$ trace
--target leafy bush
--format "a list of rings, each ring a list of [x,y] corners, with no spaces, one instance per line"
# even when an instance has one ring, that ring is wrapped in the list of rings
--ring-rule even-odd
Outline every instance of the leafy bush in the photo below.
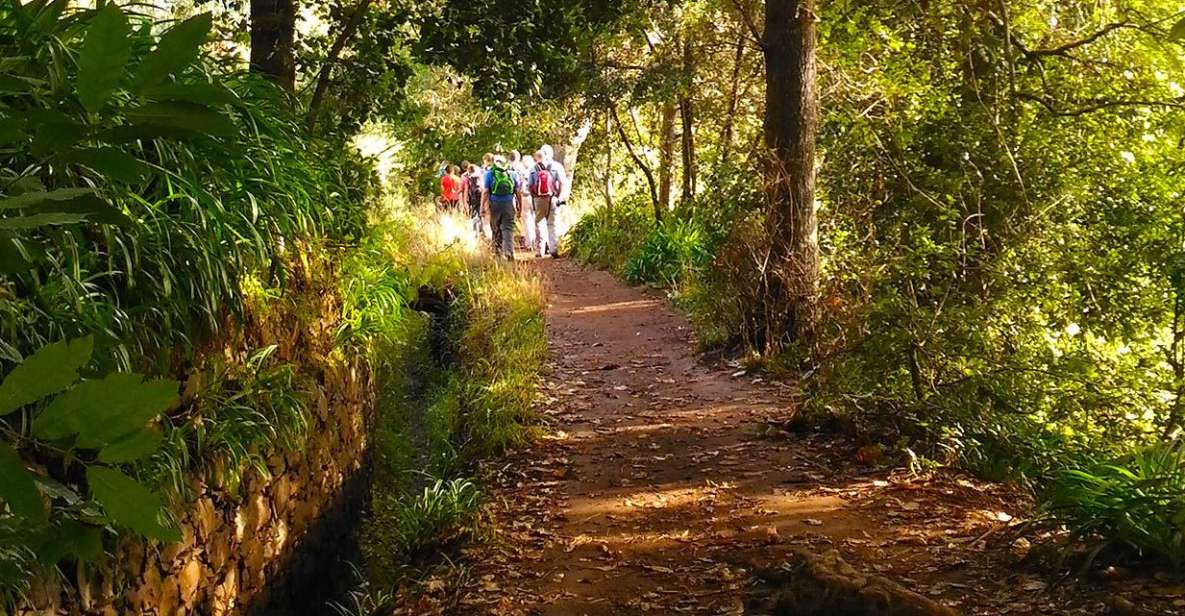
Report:
[[[709,263],[713,255],[705,244],[704,231],[700,228],[696,219],[686,220],[675,218],[657,226],[627,258],[622,269],[623,278],[634,284],[655,283],[674,286],[688,275]]]
[[[1062,473],[1049,492],[1046,509],[1059,520],[1067,524],[1076,537],[1108,544],[1124,544],[1145,553],[1164,558],[1178,568],[1185,562],[1185,444],[1179,441],[1151,445],[1118,460],[1080,470],[1072,470]]]
[[[360,191],[364,171],[341,148],[309,141],[272,86],[247,73],[229,69],[201,51],[212,22],[207,14],[177,24],[158,36],[142,18],[126,15],[112,2],[97,10],[65,13],[66,2],[13,4],[0,13],[0,53],[11,59],[0,71],[8,86],[0,99],[1,173],[6,189],[0,237],[0,357],[12,361],[54,340],[95,333],[102,363],[124,369],[143,368],[220,330],[227,316],[243,313],[242,275],[261,271],[270,280],[285,275],[275,260],[303,240],[357,236],[366,219]]]
[[[598,207],[580,219],[570,230],[564,239],[574,257],[585,262],[621,274],[631,254],[653,226],[653,215],[643,206],[631,206],[624,203],[615,208]]]
[[[95,561],[103,555],[103,527],[115,526],[166,542],[180,539],[177,529],[162,521],[162,500],[157,494],[119,468],[144,459],[155,453],[163,440],[159,418],[179,403],[179,382],[164,379],[147,381],[140,374],[120,373],[81,380],[80,372],[91,363],[93,341],[88,338],[48,345],[23,361],[0,382],[0,418],[18,413],[21,431],[3,430],[12,441],[0,441],[0,497],[7,505],[8,515],[0,515],[0,533],[7,546],[0,556],[0,601],[8,602],[27,589],[27,577],[40,565],[49,567],[64,559]]]
[[[261,468],[270,449],[297,444],[306,429],[305,385],[290,364],[275,359],[267,348],[250,355],[244,364],[217,360],[219,344],[251,344],[235,331],[246,328],[250,303],[275,303],[307,312],[292,296],[323,281],[309,267],[323,267],[325,246],[356,239],[366,225],[368,166],[339,144],[310,140],[276,88],[208,52],[204,45],[212,20],[204,14],[163,29],[110,3],[75,11],[68,2],[11,3],[0,10],[0,145],[0,372],[7,373],[0,423],[0,455],[3,459],[0,572],[5,604],[20,593],[29,575],[68,561],[96,559],[103,554],[105,529],[170,540],[178,537],[161,508],[166,496],[180,496],[187,476],[202,465],[216,465],[231,488],[244,468]],[[178,381],[146,378],[135,373],[186,377],[192,389],[180,407]]]

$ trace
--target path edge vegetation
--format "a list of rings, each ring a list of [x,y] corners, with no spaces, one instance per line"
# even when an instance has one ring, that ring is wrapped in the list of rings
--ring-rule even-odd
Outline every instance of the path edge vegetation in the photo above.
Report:
[[[0,223],[0,351],[2,424],[0,428],[0,611],[63,603],[131,609],[138,581],[113,572],[110,555],[152,551],[162,563],[156,579],[173,578],[174,544],[188,534],[189,512],[199,496],[241,513],[252,488],[290,457],[326,435],[310,429],[339,385],[363,395],[352,420],[373,432],[377,487],[369,529],[385,538],[384,562],[450,541],[473,520],[477,491],[463,479],[471,461],[526,442],[531,395],[545,349],[538,284],[430,234],[434,213],[419,214],[372,191],[378,180],[348,142],[308,135],[275,87],[204,52],[211,21],[207,14],[163,25],[106,3],[94,10],[67,11],[64,3],[29,3],[0,10],[0,27],[9,33],[5,75],[12,80],[3,100],[4,184]],[[226,579],[216,578],[209,587],[183,587],[177,609],[208,601],[235,602],[214,596]],[[418,309],[425,291],[445,294],[448,305],[444,324]],[[436,353],[436,374],[409,372],[412,361]],[[442,517],[433,503],[452,498],[455,511]],[[431,380],[427,398],[408,395],[422,384],[409,379]],[[427,462],[432,481],[408,481]],[[405,406],[431,400],[422,418]],[[431,454],[426,459],[404,453],[424,445]]]
[[[878,5],[773,1],[660,12],[659,32],[603,48],[589,97],[605,121],[585,146],[604,152],[604,163],[584,175],[598,184],[582,198],[596,205],[567,238],[573,255],[633,283],[663,286],[691,318],[704,352],[739,358],[803,386],[800,425],[845,426],[918,471],[950,466],[1020,487],[1039,502],[1029,529],[1063,549],[1087,571],[1093,562],[1150,562],[1180,570],[1185,547],[1180,521],[1185,464],[1181,425],[1180,221],[1175,166],[1179,164],[1179,61],[1185,26],[1180,12],[1142,2],[1074,15],[1041,7],[1001,5],[1004,15],[961,5],[896,13]],[[695,149],[679,165],[671,104],[698,108]],[[737,75],[765,75],[765,90],[738,100]],[[1098,67],[1121,55],[1130,59],[1084,79],[1076,67]],[[734,116],[741,104],[764,111],[754,122]],[[682,172],[683,194],[673,197],[670,178]],[[751,147],[733,142],[742,126]]]

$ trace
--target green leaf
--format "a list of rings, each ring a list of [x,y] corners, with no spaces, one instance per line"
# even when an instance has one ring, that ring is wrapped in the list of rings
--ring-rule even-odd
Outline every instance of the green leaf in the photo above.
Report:
[[[89,194],[64,202],[48,203],[38,209],[39,213],[50,213],[66,215],[72,215],[84,217],[85,221],[102,223],[127,227],[132,225],[133,221],[122,211],[107,201],[93,194]]]
[[[177,129],[191,133],[227,137],[237,135],[237,129],[230,117],[204,105],[180,102],[160,102],[146,104],[125,112],[133,125],[145,125]]]
[[[16,274],[21,271],[26,271],[33,267],[34,260],[39,258],[45,254],[23,242],[18,238],[0,233],[0,274]]]
[[[138,159],[124,151],[113,147],[101,147],[73,150],[65,153],[60,157],[67,162],[83,165],[92,169],[109,179],[129,183],[141,182],[147,177],[148,171],[147,165]]]
[[[159,522],[162,505],[160,497],[138,482],[115,469],[99,466],[89,466],[87,470],[87,480],[93,498],[101,505],[112,522],[148,537],[164,541],[176,541],[180,539],[180,533],[177,529],[166,527]]]
[[[78,371],[89,362],[93,349],[93,337],[87,337],[71,341],[62,341],[48,345],[28,357],[9,374],[0,385],[0,416],[6,415],[22,407],[65,389],[78,380]]]
[[[137,91],[142,92],[145,88],[155,85],[167,77],[184,69],[197,59],[201,45],[205,42],[212,26],[212,18],[209,12],[189,19],[175,26],[162,36],[156,49],[145,58],[141,64],[135,81]]]
[[[38,558],[43,564],[52,565],[69,558],[85,562],[97,562],[103,555],[102,528],[86,525],[72,519],[62,519],[60,524],[48,531],[45,539],[36,550]]]
[[[25,125],[24,121],[16,117],[0,117],[0,145],[10,145],[18,142],[24,139],[23,129]]]
[[[0,199],[0,210],[34,208],[51,201],[69,201],[85,195],[94,194],[93,189],[85,188],[72,188],[70,189],[60,189],[52,191],[37,191],[24,193],[17,196]]]
[[[22,459],[17,452],[4,442],[0,442],[0,499],[6,502],[14,514],[28,521],[40,524],[47,520],[47,509],[31,473],[28,472]]]
[[[78,59],[79,68],[77,86],[78,96],[84,107],[92,113],[100,110],[123,78],[125,68],[130,58],[132,49],[131,32],[127,18],[114,2],[108,2],[97,14],[90,25]]]
[[[57,440],[78,434],[76,446],[83,449],[101,449],[125,436],[144,428],[147,423],[178,404],[179,383],[167,379],[144,382],[142,375],[127,373],[116,373],[99,380],[87,381],[56,398],[33,422],[33,435],[46,440]]]
[[[195,83],[174,83],[158,85],[144,90],[143,96],[148,99],[158,101],[166,101],[187,102],[208,105],[222,105],[234,103],[237,99],[233,91],[221,85],[205,82]]]
[[[1185,38],[1185,18],[1183,18],[1174,25],[1171,29],[1169,35],[1170,40],[1174,40],[1179,41]]]
[[[76,224],[88,221],[86,215],[59,213],[45,213],[32,215],[7,218],[0,218],[0,230],[22,230],[54,225]]]
[[[163,438],[163,433],[157,428],[146,428],[122,438],[101,450],[98,457],[99,461],[109,464],[119,464],[136,461],[147,457],[156,451]]]

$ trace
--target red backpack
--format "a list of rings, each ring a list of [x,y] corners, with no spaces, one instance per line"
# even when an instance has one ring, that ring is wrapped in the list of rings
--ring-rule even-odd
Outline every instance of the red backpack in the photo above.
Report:
[[[550,169],[542,164],[538,164],[536,171],[536,177],[535,184],[532,188],[532,195],[540,197],[546,197],[555,196],[554,178]]]

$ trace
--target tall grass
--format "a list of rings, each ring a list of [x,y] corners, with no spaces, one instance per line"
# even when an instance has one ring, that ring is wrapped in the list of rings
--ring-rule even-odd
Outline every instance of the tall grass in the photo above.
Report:
[[[510,267],[496,264],[458,233],[458,222],[430,211],[412,212],[397,208],[363,245],[388,256],[385,261],[367,260],[366,272],[382,271],[382,276],[363,275],[351,297],[367,298],[380,289],[430,289],[451,300],[447,319],[436,323],[419,314],[410,328],[397,324],[401,313],[385,309],[383,302],[359,302],[357,319],[378,331],[403,331],[412,336],[387,348],[402,348],[380,370],[380,409],[375,440],[376,462],[371,512],[361,531],[364,560],[370,584],[382,587],[398,582],[409,564],[422,563],[459,542],[472,538],[479,528],[482,508],[480,488],[469,478],[476,461],[528,442],[535,419],[531,406],[546,350],[540,282]],[[426,353],[431,335],[444,339],[434,355]],[[419,231],[414,237],[405,232],[411,227]]]
[[[134,61],[109,101],[96,113],[82,108],[76,87],[82,46],[96,11],[61,12],[63,3],[32,3],[0,10],[0,55],[17,59],[0,70],[8,81],[30,85],[6,90],[0,97],[9,145],[0,151],[0,176],[9,195],[28,190],[91,186],[127,217],[123,224],[42,227],[0,236],[0,243],[27,256],[27,262],[6,267],[0,285],[0,358],[15,359],[51,341],[94,333],[112,369],[155,369],[185,361],[199,345],[222,331],[227,321],[244,313],[243,275],[255,274],[281,287],[286,273],[282,262],[299,240],[339,242],[359,235],[365,221],[368,170],[343,144],[312,141],[273,86],[206,53],[156,89],[143,92],[132,87]],[[133,36],[133,58],[148,54],[163,26],[139,29]],[[146,126],[138,117],[148,108],[188,109],[189,116],[163,117]]]

